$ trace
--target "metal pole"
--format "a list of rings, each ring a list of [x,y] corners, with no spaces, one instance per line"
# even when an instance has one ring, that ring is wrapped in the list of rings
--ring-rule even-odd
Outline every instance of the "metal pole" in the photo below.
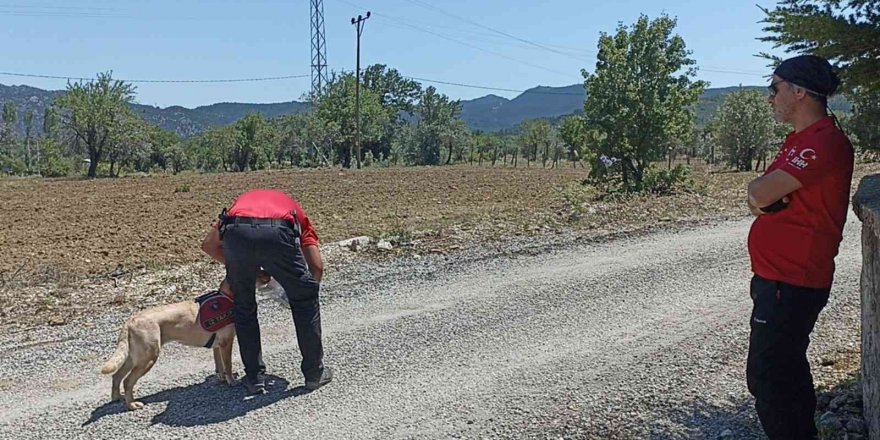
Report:
[[[356,92],[356,106],[355,111],[356,127],[355,131],[356,163],[357,169],[361,168],[360,128],[360,117],[359,113],[360,103],[359,95],[360,73],[360,39],[365,21],[370,17],[370,13],[368,10],[365,17],[359,15],[356,19],[352,17],[351,23],[356,26],[357,53],[356,58],[356,82],[355,86]],[[349,160],[349,168],[350,166],[350,158]]]

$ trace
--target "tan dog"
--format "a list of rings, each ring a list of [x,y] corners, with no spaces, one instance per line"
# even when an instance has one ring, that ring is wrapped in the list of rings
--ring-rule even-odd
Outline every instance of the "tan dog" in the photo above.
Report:
[[[203,347],[210,339],[213,333],[204,330],[198,320],[199,304],[192,300],[150,308],[136,314],[127,320],[120,332],[116,351],[101,368],[101,374],[112,374],[111,401],[121,400],[120,383],[124,383],[124,396],[126,405],[129,410],[135,410],[144,407],[143,403],[135,401],[133,391],[135,383],[153,367],[158,358],[161,346],[168,342],[174,341],[188,346]],[[216,332],[216,336],[212,345],[216,374],[219,379],[232,385],[236,382],[232,372],[231,357],[232,348],[235,335],[235,325],[227,325]],[[268,273],[260,271],[257,280],[257,287],[267,284],[271,279]],[[228,296],[233,297],[231,290],[224,279],[219,290]]]

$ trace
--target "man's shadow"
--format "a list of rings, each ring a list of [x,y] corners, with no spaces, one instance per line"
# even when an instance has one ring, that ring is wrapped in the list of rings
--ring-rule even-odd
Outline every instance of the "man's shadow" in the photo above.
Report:
[[[230,420],[244,415],[249,411],[267,406],[286,398],[299,396],[311,392],[302,386],[288,389],[289,382],[285,379],[272,375],[266,375],[266,393],[261,395],[248,396],[245,387],[240,384],[230,386],[211,375],[201,383],[170,389],[136,399],[145,404],[144,412],[152,404],[167,402],[166,410],[152,417],[151,424],[162,424],[170,426],[183,427],[202,426]],[[124,402],[115,401],[107,403],[95,409],[88,420],[81,425],[85,426],[91,424],[104,417],[127,412]]]

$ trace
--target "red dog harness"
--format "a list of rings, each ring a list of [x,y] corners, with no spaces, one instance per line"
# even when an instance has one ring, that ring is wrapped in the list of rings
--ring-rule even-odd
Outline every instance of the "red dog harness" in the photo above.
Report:
[[[220,291],[216,290],[199,296],[195,300],[199,305],[199,310],[197,318],[202,328],[213,334],[204,346],[210,349],[216,337],[216,332],[226,326],[234,323],[234,303],[232,299]]]

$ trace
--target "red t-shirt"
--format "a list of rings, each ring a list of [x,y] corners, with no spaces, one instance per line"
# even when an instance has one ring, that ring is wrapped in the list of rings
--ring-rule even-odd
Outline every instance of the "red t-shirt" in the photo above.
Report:
[[[300,242],[301,247],[316,246],[320,243],[316,232],[309,219],[299,204],[289,196],[279,191],[273,190],[253,190],[240,195],[228,210],[227,215],[231,217],[245,217],[269,219],[281,219],[293,222],[294,218],[292,212],[296,212],[296,220],[300,223],[301,235]]]
[[[781,169],[796,178],[803,186],[791,194],[788,207],[778,212],[757,216],[747,238],[753,273],[763,278],[809,288],[829,288],[833,282],[834,259],[837,255],[847,214],[854,160],[853,148],[847,136],[834,125],[833,119],[827,116],[799,133],[790,133],[765,175],[777,169]]]

